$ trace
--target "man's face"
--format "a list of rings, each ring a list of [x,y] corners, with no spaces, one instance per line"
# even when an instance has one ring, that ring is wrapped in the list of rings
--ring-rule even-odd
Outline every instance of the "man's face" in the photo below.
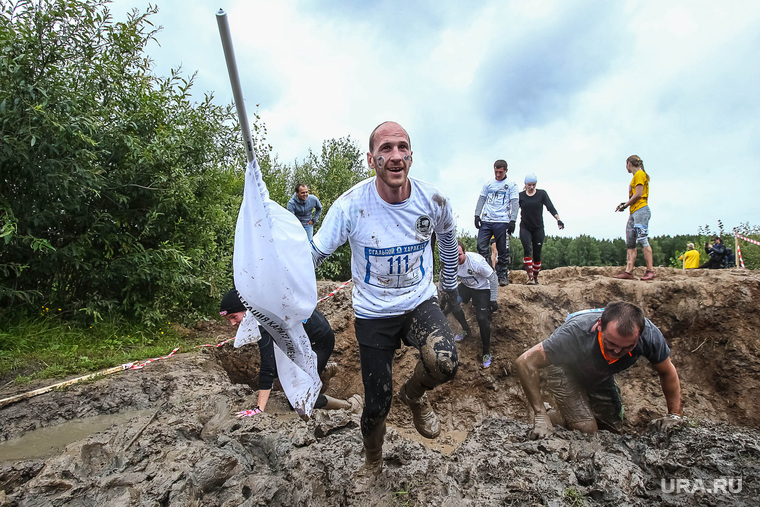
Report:
[[[297,197],[301,200],[305,201],[308,197],[309,195],[309,191],[308,186],[303,186],[299,187],[297,194]]]
[[[233,313],[227,313],[224,317],[232,327],[236,328],[239,326],[243,319],[245,312],[237,312]]]
[[[633,350],[638,343],[640,334],[638,331],[630,336],[623,336],[618,331],[618,323],[612,320],[602,332],[602,344],[605,354],[611,359],[619,359],[623,357]],[[601,318],[598,322],[601,327]]]
[[[505,168],[500,168],[494,167],[494,171],[495,179],[498,181],[503,181],[506,177],[507,169]]]
[[[412,152],[409,137],[405,130],[399,124],[388,122],[379,127],[375,132],[373,152],[367,154],[368,166],[375,171],[378,178],[387,186],[394,189],[403,187],[407,183],[408,173],[412,163]]]
[[[461,246],[458,246],[458,264],[460,265],[464,263],[466,259],[466,255]]]

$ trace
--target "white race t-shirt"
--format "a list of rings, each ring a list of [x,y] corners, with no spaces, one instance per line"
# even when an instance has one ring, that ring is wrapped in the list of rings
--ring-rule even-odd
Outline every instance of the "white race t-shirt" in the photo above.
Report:
[[[493,179],[486,183],[482,189],[480,195],[485,197],[485,203],[481,215],[482,222],[508,222],[513,219],[511,218],[512,210],[512,199],[519,199],[519,190],[517,184],[506,178],[500,181]]]
[[[455,225],[450,203],[434,186],[411,177],[411,196],[400,204],[388,204],[378,194],[374,176],[359,183],[347,191],[333,203],[312,243],[319,256],[328,256],[348,239],[352,251],[353,309],[358,318],[378,318],[402,315],[438,294],[433,279],[433,254],[431,239],[433,231],[438,235],[454,231]]]
[[[458,266],[458,273],[459,282],[472,289],[479,290],[490,290],[489,278],[492,274],[493,270],[482,255],[472,252],[466,252],[465,255],[466,258],[464,263]]]

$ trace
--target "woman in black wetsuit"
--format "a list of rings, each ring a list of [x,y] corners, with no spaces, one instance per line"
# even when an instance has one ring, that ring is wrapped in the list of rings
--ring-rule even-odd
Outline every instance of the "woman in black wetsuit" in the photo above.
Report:
[[[520,231],[520,238],[524,251],[524,268],[527,272],[529,285],[538,285],[538,275],[541,269],[541,251],[545,235],[544,231],[543,214],[544,205],[557,221],[559,229],[563,229],[564,225],[545,190],[536,188],[537,179],[534,174],[529,174],[524,178],[525,189],[519,193],[519,204],[521,212]]]

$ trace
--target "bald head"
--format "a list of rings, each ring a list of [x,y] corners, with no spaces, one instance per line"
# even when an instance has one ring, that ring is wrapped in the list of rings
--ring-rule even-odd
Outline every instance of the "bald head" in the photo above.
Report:
[[[376,133],[381,129],[385,127],[392,127],[400,129],[403,131],[411,148],[411,142],[408,134],[405,129],[395,122],[391,121],[387,121],[380,124],[374,129],[370,135],[369,140],[369,150],[371,154],[374,150]]]

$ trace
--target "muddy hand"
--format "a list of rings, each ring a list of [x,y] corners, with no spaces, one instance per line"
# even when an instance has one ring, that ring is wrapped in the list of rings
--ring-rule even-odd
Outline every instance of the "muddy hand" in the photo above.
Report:
[[[249,417],[262,413],[262,410],[257,406],[250,410],[244,410],[239,412],[238,411],[236,415],[238,418]]]
[[[626,204],[624,201],[617,206],[615,211],[617,212],[621,212],[625,210],[626,208]]]
[[[534,427],[530,434],[530,438],[534,440],[537,439],[541,439],[549,437],[553,432],[553,426],[548,415],[546,414],[536,414],[534,420]]]
[[[684,418],[678,415],[674,414],[669,414],[667,416],[653,420],[649,424],[649,428],[657,432],[666,432],[672,428],[678,427],[684,425]]]
[[[443,303],[449,311],[455,312],[460,309],[460,305],[458,299],[458,290],[454,289],[455,290],[443,290]]]

